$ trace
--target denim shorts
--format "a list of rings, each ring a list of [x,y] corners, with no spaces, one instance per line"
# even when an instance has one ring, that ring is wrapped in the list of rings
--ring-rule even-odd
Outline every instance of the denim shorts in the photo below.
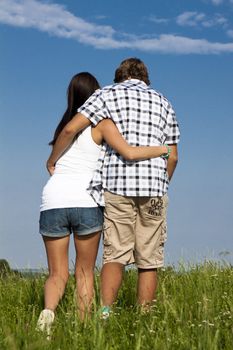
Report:
[[[65,208],[51,209],[40,212],[39,228],[40,232],[43,236],[54,237],[63,237],[68,235],[72,233],[82,236],[97,232],[102,230],[103,220],[103,207],[86,207],[88,208],[80,207],[76,207],[74,208]]]

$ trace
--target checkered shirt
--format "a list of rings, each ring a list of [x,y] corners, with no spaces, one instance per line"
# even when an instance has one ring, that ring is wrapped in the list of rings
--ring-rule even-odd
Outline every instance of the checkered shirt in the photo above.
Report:
[[[78,111],[88,118],[95,125],[105,118],[111,118],[115,123],[121,133],[128,143],[134,146],[154,146],[164,144],[178,144],[180,133],[174,110],[168,100],[159,93],[148,86],[142,81],[135,79],[131,79],[120,83],[105,87],[95,92]],[[160,157],[141,161],[125,161],[120,155],[107,145],[105,143],[102,148],[97,168],[88,190],[98,204],[103,205],[103,191],[107,190],[113,193],[125,196],[162,196],[167,192],[169,182],[167,172],[167,160]]]

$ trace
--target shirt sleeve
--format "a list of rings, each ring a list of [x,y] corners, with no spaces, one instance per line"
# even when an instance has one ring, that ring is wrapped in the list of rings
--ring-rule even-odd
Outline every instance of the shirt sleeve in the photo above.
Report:
[[[165,142],[166,144],[170,144],[170,145],[179,143],[180,138],[180,132],[178,123],[176,117],[176,115],[171,105],[169,103],[167,110],[167,134]]]
[[[92,124],[96,125],[102,120],[106,118],[110,118],[108,110],[105,103],[102,90],[98,90],[92,94],[88,99],[78,110],[79,113],[83,114],[86,118],[90,120]]]

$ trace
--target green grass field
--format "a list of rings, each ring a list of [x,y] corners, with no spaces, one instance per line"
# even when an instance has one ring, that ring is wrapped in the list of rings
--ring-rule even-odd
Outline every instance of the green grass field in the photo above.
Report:
[[[188,268],[180,267],[176,269],[168,267],[159,272],[159,284],[156,302],[148,313],[143,313],[136,305],[136,297],[135,293],[136,275],[135,269],[126,272],[124,282],[119,295],[118,301],[113,313],[108,321],[101,321],[96,311],[90,319],[81,324],[77,316],[75,302],[74,280],[71,276],[65,295],[56,312],[56,320],[53,327],[52,339],[48,342],[43,334],[36,332],[35,328],[38,316],[43,306],[43,286],[46,276],[21,276],[14,274],[8,274],[0,279],[0,350],[37,349],[54,349],[58,350],[79,349],[99,349],[103,350],[118,349],[124,350],[129,349],[181,349],[188,350],[192,349],[215,350],[233,349],[233,268],[228,264],[220,264],[208,262],[200,265],[193,265]],[[96,309],[99,304],[99,276],[96,272]]]

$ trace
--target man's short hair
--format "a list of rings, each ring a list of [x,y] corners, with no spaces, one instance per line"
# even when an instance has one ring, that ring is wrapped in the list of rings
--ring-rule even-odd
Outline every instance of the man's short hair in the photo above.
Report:
[[[148,85],[150,85],[150,82],[147,68],[143,62],[140,59],[136,58],[129,58],[124,60],[123,60],[118,68],[116,69],[114,82],[117,83],[123,82],[129,78],[136,79],[143,81]]]

